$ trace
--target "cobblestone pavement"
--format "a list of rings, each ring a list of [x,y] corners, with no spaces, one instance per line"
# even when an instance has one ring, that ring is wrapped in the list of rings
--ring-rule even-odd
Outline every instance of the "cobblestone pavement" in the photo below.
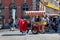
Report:
[[[0,40],[60,40],[60,32],[57,33],[53,32],[52,34],[52,31],[48,33],[42,34],[38,33],[40,34],[33,34],[30,32],[27,34],[26,35],[22,35],[19,31],[20,30],[10,31],[8,30],[10,29],[3,29],[5,30],[0,30]]]

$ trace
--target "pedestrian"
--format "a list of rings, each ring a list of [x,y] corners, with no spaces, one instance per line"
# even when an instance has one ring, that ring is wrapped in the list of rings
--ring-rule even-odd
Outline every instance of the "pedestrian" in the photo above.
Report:
[[[40,20],[39,16],[37,16],[39,15],[35,16],[35,22],[39,22]]]
[[[45,31],[48,32],[49,32],[49,18],[46,14],[45,16],[46,23],[45,27]]]
[[[53,21],[52,22],[52,17],[49,17],[49,21],[48,25],[49,23],[49,28],[52,29]]]
[[[18,23],[19,21],[18,20],[20,19],[16,18],[15,21],[15,27],[18,28]]]
[[[59,15],[56,19],[57,23],[57,26],[60,27],[60,17]]]
[[[32,23],[35,22],[35,17],[32,17],[32,21],[31,19]]]
[[[52,29],[56,32],[58,31],[58,28],[56,18],[54,16],[53,21],[53,25]]]
[[[28,25],[27,21],[21,18],[19,19],[19,23],[18,27],[20,31],[21,33],[22,31],[22,34],[26,32],[27,31],[27,27]]]
[[[29,22],[25,19],[24,20],[24,32],[28,32],[27,33],[29,32],[28,25]]]
[[[45,15],[42,15],[41,21],[42,25],[42,30],[44,34],[45,32],[45,28],[46,22]]]
[[[13,16],[10,16],[9,24],[10,28],[10,31],[14,31],[14,21],[12,17]]]

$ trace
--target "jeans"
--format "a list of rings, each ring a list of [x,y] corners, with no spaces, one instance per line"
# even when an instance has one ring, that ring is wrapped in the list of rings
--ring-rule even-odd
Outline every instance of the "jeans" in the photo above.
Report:
[[[16,24],[15,27],[18,28],[18,24]]]
[[[12,22],[10,25],[10,28],[14,28],[14,24]]]

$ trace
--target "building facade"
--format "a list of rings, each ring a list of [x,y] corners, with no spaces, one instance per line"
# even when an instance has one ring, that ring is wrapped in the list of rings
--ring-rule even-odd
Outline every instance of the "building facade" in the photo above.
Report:
[[[58,14],[60,9],[59,8],[59,1],[57,0],[39,0],[39,4],[40,2],[39,7],[40,11],[42,9],[43,10],[48,14]],[[41,8],[41,6],[42,6],[42,7]]]
[[[46,13],[51,13],[49,14],[56,13],[54,14],[58,13],[59,9],[59,2],[58,2],[55,0],[47,0],[45,1],[49,3],[46,5]]]
[[[13,15],[12,14],[12,9],[15,9],[16,10],[15,15],[18,19],[19,18],[23,16],[24,16],[24,11],[25,11],[38,10],[39,10],[38,5],[38,1],[36,0],[0,0],[0,15],[3,15],[5,19],[5,22],[8,23],[9,16]]]
[[[5,19],[5,22],[8,23],[9,16],[13,15],[12,14],[12,9],[15,9],[16,10],[15,15],[17,18],[24,17],[24,11],[36,11],[37,10],[42,11],[40,10],[45,11],[47,12],[45,13],[57,13],[59,9],[58,6],[58,2],[54,0],[0,0],[0,15],[3,15]],[[43,4],[39,1],[45,2]],[[47,3],[47,4],[46,5],[46,3]]]

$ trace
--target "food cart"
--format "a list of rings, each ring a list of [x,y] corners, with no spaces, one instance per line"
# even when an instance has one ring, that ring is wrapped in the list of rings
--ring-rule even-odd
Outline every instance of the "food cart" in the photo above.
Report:
[[[40,19],[39,22],[34,21],[33,23],[32,21],[32,17],[39,16],[40,18],[40,16],[45,14],[45,11],[25,11],[25,16],[29,15],[30,17],[31,28],[31,32],[34,34],[36,34],[41,31],[42,31],[43,27],[42,29],[42,24]]]

